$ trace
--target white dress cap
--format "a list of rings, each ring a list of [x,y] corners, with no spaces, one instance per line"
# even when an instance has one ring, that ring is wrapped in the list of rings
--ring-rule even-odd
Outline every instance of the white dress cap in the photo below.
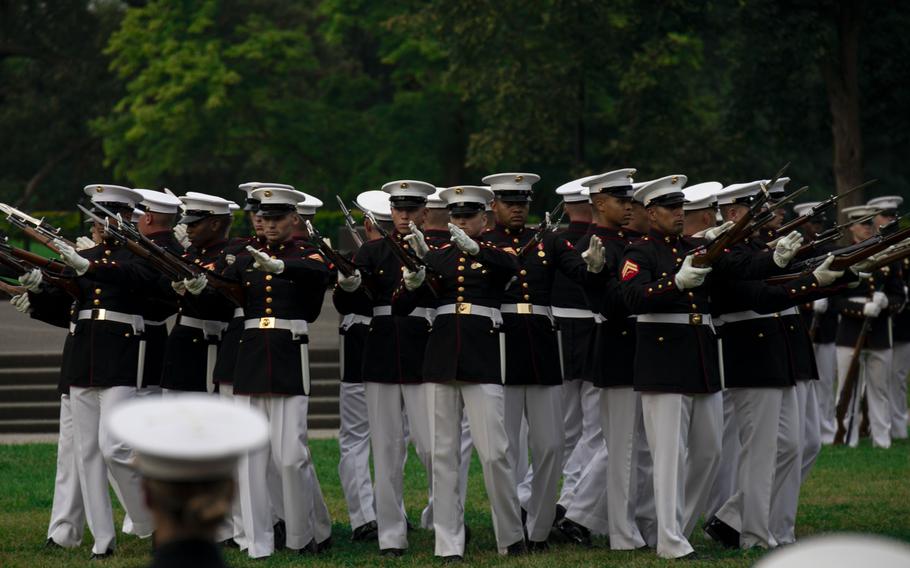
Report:
[[[717,193],[717,197],[718,205],[729,205],[739,203],[749,204],[761,191],[761,186],[764,180],[758,180],[750,182],[734,184],[725,187]]]
[[[246,193],[245,203],[243,207],[244,211],[250,211],[255,212],[258,208],[258,201],[254,199],[250,195],[252,191],[261,187],[272,187],[295,190],[294,186],[286,184],[266,182],[247,182],[239,184],[238,188]]]
[[[130,222],[134,224],[138,223],[144,216],[146,212],[143,210],[135,207],[132,211]]]
[[[142,198],[141,205],[148,211],[153,213],[170,214],[176,214],[182,204],[181,200],[172,194],[146,189],[138,188],[134,190],[141,194]]]
[[[794,205],[793,208],[795,215],[800,216],[804,215],[810,212],[811,209],[820,203],[816,201],[814,202],[809,202],[797,204]]]
[[[495,198],[508,202],[526,202],[531,200],[532,190],[532,186],[540,180],[540,176],[532,173],[499,173],[485,176],[482,180],[482,182],[489,185],[494,194]]]
[[[267,217],[281,217],[291,212],[296,211],[296,204],[305,200],[306,196],[303,192],[281,187],[263,186],[253,190],[250,194],[251,199],[259,201],[257,214]]]
[[[841,211],[849,221],[856,221],[874,214],[878,212],[880,209],[866,205],[860,205],[858,206],[846,207]]]
[[[633,192],[633,177],[637,170],[633,168],[624,168],[605,173],[584,181],[582,185],[588,188],[589,194],[598,194],[603,193],[612,195],[616,197],[631,197]]]
[[[717,194],[723,187],[721,183],[717,182],[705,182],[690,186],[683,189],[686,201],[683,207],[685,211],[693,211],[701,209],[714,208],[717,203]]]
[[[440,196],[441,192],[448,188],[441,187],[437,187],[432,195],[428,196],[427,201],[426,207],[432,209],[446,209],[446,204]]]
[[[485,210],[487,205],[493,198],[493,192],[488,186],[453,186],[443,191],[440,196],[445,202],[451,214],[477,213]]]
[[[308,216],[315,215],[316,212],[324,203],[318,198],[307,193],[303,193],[305,197],[304,200],[296,204],[296,210],[298,214]]]
[[[853,568],[859,566],[867,566],[877,568],[904,568],[910,565],[910,547],[906,543],[889,538],[873,535],[849,534],[830,534],[801,539],[794,544],[778,548],[759,559],[755,568],[799,568],[814,567],[837,568]]]
[[[183,204],[184,208],[184,215],[179,222],[189,224],[210,216],[229,215],[231,201],[222,198],[217,196],[196,192],[188,192],[184,195],[179,197]]]
[[[125,208],[132,209],[142,200],[141,194],[133,189],[117,185],[103,184],[92,184],[84,186],[84,193],[91,198],[92,203],[110,204]]]
[[[396,180],[382,185],[382,191],[389,194],[392,207],[398,207],[403,208],[424,206],[427,202],[428,197],[435,192],[435,186],[426,182],[415,180]]]
[[[687,181],[687,177],[681,174],[677,174],[659,178],[649,182],[634,190],[633,198],[641,203],[646,207],[653,205],[676,205],[684,203],[685,197],[682,190]]]
[[[140,473],[147,478],[165,481],[199,481],[229,479],[234,477],[239,458],[247,452],[263,447],[268,439],[267,423],[262,413],[207,395],[188,394],[182,397],[165,399],[154,397],[135,399],[118,405],[107,420],[112,436],[132,448],[136,454],[135,464]]]
[[[589,201],[589,195],[586,188],[582,184],[586,181],[599,177],[599,174],[576,179],[568,182],[556,188],[556,192],[562,199],[564,203],[573,203]]]
[[[873,208],[884,211],[895,212],[902,204],[904,200],[902,196],[884,196],[870,199],[866,205]]]
[[[773,196],[777,198],[781,197],[786,191],[786,185],[791,181],[789,177],[780,177],[773,185],[769,186],[768,185],[771,181],[770,179],[764,180],[763,183],[765,184],[768,191],[769,195]]]
[[[389,194],[383,191],[377,190],[368,190],[358,195],[355,200],[355,204],[359,209],[365,213],[369,212],[373,214],[377,221],[392,221],[390,198]]]

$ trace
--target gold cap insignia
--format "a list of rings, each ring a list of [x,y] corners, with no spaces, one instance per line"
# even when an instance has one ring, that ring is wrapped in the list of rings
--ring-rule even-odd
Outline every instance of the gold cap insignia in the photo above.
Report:
[[[463,188],[459,187],[455,187],[454,192],[457,194],[461,194],[464,192]]]
[[[400,185],[401,188],[408,188],[409,186],[410,185],[406,182],[402,182]]]
[[[671,180],[671,184],[676,184],[678,181],[678,176],[673,176]]]
[[[523,181],[523,176],[519,175],[517,176],[515,176],[515,182],[519,182]]]
[[[96,192],[98,193],[102,193],[104,190],[102,186],[98,186],[97,188],[96,186]]]
[[[263,192],[263,196],[267,198],[271,197],[272,195],[272,191],[268,190],[267,190]]]

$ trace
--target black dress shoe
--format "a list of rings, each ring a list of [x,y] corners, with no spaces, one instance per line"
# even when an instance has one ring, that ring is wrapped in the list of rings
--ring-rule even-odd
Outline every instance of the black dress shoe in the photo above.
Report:
[[[376,521],[371,521],[362,525],[361,525],[353,530],[351,540],[354,542],[360,542],[374,540],[378,537],[378,526]]]
[[[706,534],[715,541],[721,544],[726,548],[731,549],[735,549],[739,548],[740,538],[740,533],[714,515],[705,523],[703,529]]]
[[[217,544],[220,548],[229,549],[240,549],[240,546],[232,539],[234,538],[230,538],[219,542]]]
[[[468,525],[464,524],[464,544],[465,548],[467,547],[471,539],[471,531]]]
[[[548,552],[550,548],[547,541],[531,541],[529,540],[527,544],[527,548],[530,553],[541,553]]]
[[[286,549],[286,526],[284,520],[280,520],[273,526],[274,548],[277,551]]]
[[[103,553],[92,553],[89,559],[91,561],[99,560],[103,560],[112,557],[114,553],[114,548],[109,548]]]
[[[592,547],[592,543],[590,530],[582,525],[564,517],[557,525],[557,528],[567,540],[575,544],[589,548]]]
[[[463,563],[463,556],[457,555],[452,555],[448,556],[441,557],[442,564],[459,564]]]
[[[524,540],[520,540],[508,546],[506,552],[507,556],[521,556],[527,554],[528,550]]]
[[[51,538],[48,538],[45,543],[44,546],[45,549],[63,549],[64,547],[57,543]]]
[[[319,554],[331,549],[332,545],[332,540],[331,535],[324,540],[316,544],[316,553]]]
[[[701,559],[698,554],[694,551],[693,551],[683,556],[676,558],[675,561],[697,561]]]
[[[557,504],[556,507],[556,512],[553,524],[554,528],[557,523],[565,517],[567,510],[564,506]]]
[[[404,555],[406,549],[392,548],[385,549],[381,549],[379,555],[385,557],[400,557]]]

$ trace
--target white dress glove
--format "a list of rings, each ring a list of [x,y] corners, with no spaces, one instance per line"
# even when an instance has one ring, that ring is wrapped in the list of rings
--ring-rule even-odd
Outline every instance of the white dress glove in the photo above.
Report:
[[[172,289],[179,295],[181,296],[185,295],[187,288],[186,290],[185,280],[181,280],[177,281],[172,281],[171,284]]]
[[[413,221],[409,222],[410,234],[404,237],[404,239],[413,249],[418,258],[422,259],[427,252],[429,252],[429,247],[426,242],[424,235],[419,229]]]
[[[280,260],[271,258],[267,253],[258,250],[249,245],[245,248],[252,256],[254,259],[254,267],[262,271],[270,273],[281,274],[285,267],[284,262]]]
[[[819,286],[824,287],[828,286],[844,274],[844,271],[831,270],[830,267],[834,259],[834,255],[828,255],[828,256],[823,263],[814,269],[813,274]]]
[[[881,312],[881,308],[878,304],[873,301],[869,301],[864,304],[863,314],[867,317],[874,318],[879,316]]]
[[[193,295],[199,295],[207,287],[207,279],[205,274],[199,274],[191,279],[184,279],[184,283],[186,290]]]
[[[887,296],[884,292],[880,291],[874,291],[872,302],[873,300],[882,310],[886,309],[889,305],[889,301]]]
[[[64,263],[74,269],[78,277],[81,276],[90,268],[90,261],[80,256],[74,248],[59,239],[55,239],[52,244],[59,252],[61,258]]]
[[[682,265],[674,278],[674,282],[679,290],[684,290],[698,287],[703,284],[707,276],[711,271],[713,267],[706,267],[702,268],[692,266],[694,256],[690,254],[684,260]]]
[[[13,296],[10,302],[14,307],[17,311],[24,314],[29,312],[30,304],[27,292]]]
[[[464,252],[471,255],[476,255],[480,249],[480,245],[465,233],[462,229],[449,222],[448,226],[451,236],[451,241],[454,242],[459,249]]]
[[[38,269],[32,269],[19,277],[18,280],[29,291],[36,293],[40,292],[40,286],[43,280],[42,272]]]
[[[593,235],[586,251],[581,254],[582,258],[586,262],[588,271],[594,273],[600,273],[604,267],[605,261],[605,254],[603,244],[599,237]]]
[[[359,270],[355,270],[351,276],[345,276],[339,271],[337,279],[339,287],[346,292],[353,292],[359,288],[362,282],[362,277]]]
[[[814,313],[819,314],[823,314],[827,311],[828,307],[828,298],[824,298],[813,301],[813,309]]]
[[[779,239],[774,249],[773,260],[778,267],[783,268],[787,266],[800,248],[803,242],[803,237],[798,231],[793,231],[781,239]]]
[[[413,272],[405,268],[402,276],[404,284],[407,290],[414,291],[422,285],[425,279],[426,270],[425,267],[420,267],[418,271]]]
[[[708,243],[711,243],[724,233],[734,226],[735,223],[732,221],[727,221],[722,224],[718,226],[708,229],[704,233],[704,237]]]
[[[79,236],[76,241],[75,245],[75,249],[78,251],[89,249],[94,247],[98,244],[95,241],[88,237],[84,236]]]
[[[187,249],[191,246],[191,242],[188,236],[187,232],[187,228],[186,224],[176,224],[173,230],[173,233],[176,239],[183,248]]]

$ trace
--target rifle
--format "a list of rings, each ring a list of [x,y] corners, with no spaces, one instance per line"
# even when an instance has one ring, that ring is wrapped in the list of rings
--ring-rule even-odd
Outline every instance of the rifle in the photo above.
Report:
[[[38,219],[27,214],[16,208],[0,202],[0,212],[7,214],[7,220],[14,226],[21,230],[32,239],[46,246],[56,253],[60,253],[53,244],[54,239],[59,239],[74,247],[75,245],[62,236],[60,229],[52,226],[43,219]]]
[[[758,217],[746,228],[746,235],[756,232],[775,217],[774,210],[779,208],[790,202],[808,190],[810,186],[804,186],[775,202],[767,204],[766,209],[760,213]]]
[[[62,276],[67,269],[67,265],[57,260],[47,258],[32,252],[9,245],[9,238],[5,235],[3,238],[2,249],[4,253],[11,257],[27,263],[32,268],[38,268],[44,270],[48,270]]]
[[[848,195],[858,190],[869,186],[877,182],[877,179],[872,179],[854,187],[839,195],[832,195],[815,205],[806,213],[794,219],[777,229],[776,236],[780,236],[784,235],[808,222],[813,217],[833,207],[842,199]]]
[[[840,392],[837,399],[836,410],[837,429],[834,441],[834,445],[844,445],[851,431],[856,412],[851,413],[850,423],[845,425],[844,419],[849,408],[857,396],[859,384],[860,355],[865,343],[871,324],[872,318],[865,317],[851,357],[849,366]]]
[[[15,271],[20,275],[24,274],[35,268],[41,269],[43,281],[64,291],[72,297],[77,299],[80,295],[80,288],[73,278],[65,275],[50,272],[45,268],[30,263],[27,259],[19,258],[18,254],[28,257],[35,257],[36,260],[46,261],[47,259],[26,251],[22,251],[11,246],[6,242],[8,238],[4,238],[0,243],[0,262]]]
[[[565,213],[564,206],[564,202],[560,201],[552,211],[546,213],[544,217],[538,225],[532,238],[518,251],[517,255],[519,259],[523,258],[533,250],[541,243],[546,233],[557,228]],[[560,216],[555,223],[551,220],[561,211]]]
[[[26,292],[25,287],[21,286],[16,286],[8,283],[0,279],[0,292],[10,297],[12,297]]]
[[[187,262],[179,256],[153,242],[131,225],[123,221],[119,215],[111,212],[100,205],[95,204],[101,211],[117,221],[117,226],[113,227],[107,219],[102,219],[92,212],[80,205],[78,206],[91,220],[105,224],[105,232],[125,246],[130,252],[147,261],[173,281],[193,278],[203,273],[211,287],[238,306],[244,306],[244,293],[240,284],[212,271]]]
[[[805,255],[821,245],[838,240],[842,235],[842,229],[853,223],[851,221],[825,230],[820,233],[815,234],[812,241],[801,246],[796,255],[797,258]],[[876,215],[872,214],[856,222],[861,222],[870,219]]]
[[[338,270],[342,274],[346,277],[352,276],[358,269],[356,265],[350,260],[334,249],[326,238],[322,237],[309,220],[305,220],[305,224],[310,236],[311,241],[315,242],[321,254],[333,264]],[[372,299],[373,295],[369,287],[364,285],[363,289],[368,298]],[[360,275],[365,279],[367,275]]]
[[[345,225],[352,237],[357,248],[361,247],[363,245],[363,241],[356,227],[356,223],[350,211],[346,206],[340,196],[335,196],[345,220]]]
[[[696,255],[693,259],[693,266],[702,267],[710,266],[729,247],[752,234],[755,230],[751,225],[752,220],[758,215],[762,207],[770,199],[766,188],[774,185],[783,175],[791,164],[787,162],[768,184],[761,183],[762,192],[750,205],[748,211],[729,229],[707,246],[698,247],[695,251]],[[705,251],[699,255],[699,251]],[[770,217],[765,222],[769,221]]]
[[[416,272],[423,268],[426,270],[426,282],[434,297],[438,297],[441,287],[438,274],[422,262],[412,250],[404,249],[401,244],[395,237],[382,227],[371,212],[367,211],[365,215],[371,222],[384,240],[389,244],[393,253],[407,270],[412,272]]]
[[[884,251],[875,257],[873,265],[868,269],[870,272],[899,261],[910,256],[910,241],[905,240]]]

